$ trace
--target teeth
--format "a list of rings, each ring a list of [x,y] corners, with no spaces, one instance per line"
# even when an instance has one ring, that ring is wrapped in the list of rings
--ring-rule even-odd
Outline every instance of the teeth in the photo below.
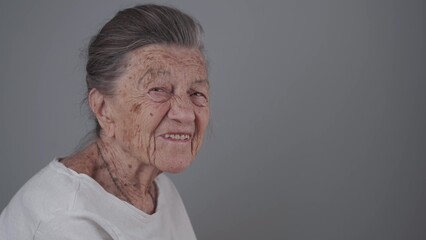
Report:
[[[169,138],[177,140],[185,140],[190,138],[190,136],[186,134],[165,134],[165,138]]]

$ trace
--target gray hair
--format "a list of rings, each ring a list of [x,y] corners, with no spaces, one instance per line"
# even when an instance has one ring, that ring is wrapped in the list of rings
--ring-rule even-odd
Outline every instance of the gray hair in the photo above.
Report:
[[[203,52],[203,46],[201,38],[202,28],[198,21],[177,9],[170,7],[151,4],[141,5],[119,11],[113,18],[102,27],[98,34],[91,39],[87,52],[86,79],[88,94],[93,87],[106,96],[114,93],[115,80],[121,75],[120,69],[125,63],[126,54],[133,50],[152,44],[158,44],[175,45],[192,48],[195,47],[199,49]],[[96,125],[95,135],[99,138],[101,128],[95,117]]]

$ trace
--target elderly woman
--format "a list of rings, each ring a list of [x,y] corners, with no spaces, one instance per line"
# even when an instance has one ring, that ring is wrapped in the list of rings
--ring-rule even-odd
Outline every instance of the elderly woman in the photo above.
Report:
[[[200,39],[201,27],[194,19],[174,8],[155,5],[141,5],[118,12],[114,18],[108,22],[92,40],[88,49],[87,75],[86,79],[88,90],[87,100],[96,120],[96,139],[81,151],[67,157],[55,159],[22,187],[3,211],[0,218],[0,239],[92,239],[195,239],[195,235],[181,199],[173,184],[162,172],[177,173],[183,171],[190,165],[199,150],[209,119],[209,86],[203,47]]]

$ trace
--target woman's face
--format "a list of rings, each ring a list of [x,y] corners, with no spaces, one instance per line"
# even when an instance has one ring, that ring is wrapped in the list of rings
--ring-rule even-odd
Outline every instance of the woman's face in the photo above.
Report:
[[[109,100],[109,104],[112,114],[114,138],[121,150],[140,161],[154,166],[163,172],[180,172],[189,166],[199,149],[209,120],[209,85],[207,79],[207,72],[204,57],[198,49],[173,46],[151,45],[130,52],[122,74],[117,81],[115,93]]]

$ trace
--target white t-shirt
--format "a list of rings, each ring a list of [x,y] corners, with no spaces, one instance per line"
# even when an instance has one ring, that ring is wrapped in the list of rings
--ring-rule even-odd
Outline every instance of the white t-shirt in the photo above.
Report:
[[[79,174],[63,165],[55,159],[26,183],[16,194],[0,215],[0,240],[56,240],[60,239],[85,240],[112,239],[116,240],[151,239],[178,239],[187,240],[196,239],[195,234],[180,196],[170,179],[162,173],[155,180],[159,190],[156,212],[150,216],[124,201],[105,191],[95,180],[84,174]]]

